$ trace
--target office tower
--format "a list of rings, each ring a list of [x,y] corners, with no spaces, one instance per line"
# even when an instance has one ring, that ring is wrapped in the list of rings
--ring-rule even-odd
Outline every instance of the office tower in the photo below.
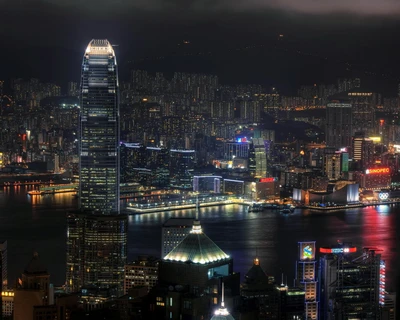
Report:
[[[267,177],[267,149],[269,145],[264,139],[259,138],[257,139],[253,139],[250,149],[249,156],[249,168],[250,172],[254,177],[258,178]]]
[[[318,284],[316,277],[316,271],[315,248],[315,241],[311,241],[307,242],[298,242],[299,254],[299,259],[296,265],[296,283],[298,287],[305,291],[305,319],[312,320],[319,319],[318,314],[317,284]]]
[[[308,319],[304,318],[305,310],[305,306],[304,302],[305,298],[305,292],[300,288],[290,288],[286,285],[282,284],[276,287],[278,291],[279,301],[279,305],[278,320],[292,320]]]
[[[381,259],[381,255],[376,253],[376,249],[364,248],[363,253],[358,257],[356,256],[357,248],[349,244],[343,243],[339,243],[331,247],[323,247],[319,250],[321,254],[319,266],[319,294],[321,303],[320,308],[320,319],[379,319],[380,307],[384,305],[385,301],[385,263]]]
[[[125,265],[124,272],[124,294],[129,294],[130,289],[137,287],[146,287],[147,291],[148,291],[157,284],[158,278],[158,269],[159,259],[152,257],[139,256],[137,260]]]
[[[127,216],[122,214],[112,215],[93,214],[83,211],[81,212],[69,212],[67,218],[67,258],[66,264],[67,280],[66,282],[69,292],[77,292],[83,287],[87,287],[94,286],[104,288],[114,288],[115,296],[123,293],[123,285],[124,267],[126,263],[127,255],[127,233],[128,225]]]
[[[34,310],[34,306],[47,306],[54,303],[54,292],[51,291],[51,287],[49,281],[50,276],[46,268],[41,263],[38,254],[35,252],[30,262],[25,268],[21,278],[18,281],[14,296],[14,320],[33,320]]]
[[[333,100],[327,104],[326,109],[326,143],[328,147],[340,148],[347,147],[351,146],[351,140],[353,132],[352,129],[352,106],[349,99],[345,100]]]
[[[356,169],[366,169],[374,164],[374,145],[372,140],[366,137],[363,132],[358,132],[353,136],[352,147],[352,159],[354,164],[359,167]]]
[[[170,218],[163,224],[162,228],[162,232],[161,257],[163,258],[170,252],[189,234],[192,229],[194,218]]]
[[[371,92],[367,92],[358,89],[354,89],[347,92],[347,97],[349,98],[352,105],[352,122],[353,132],[364,131],[369,136],[374,135],[376,130],[375,127],[375,111],[377,103],[376,99],[376,95]]]
[[[244,279],[244,283],[241,284],[241,296],[249,301],[254,300],[256,308],[252,308],[256,315],[258,320],[278,319],[279,307],[279,295],[274,283],[274,277],[267,275],[261,267],[259,259],[255,258],[253,261],[253,265],[246,274]]]
[[[341,153],[336,151],[336,149],[327,147],[327,148],[323,149],[323,175],[324,175],[330,179],[328,180],[338,180],[341,176]]]
[[[115,296],[123,293],[123,278],[127,255],[127,216],[119,213],[119,130],[118,85],[116,58],[111,44],[106,40],[92,40],[89,44],[84,55],[82,69],[80,121],[80,148],[79,152],[80,162],[79,211],[67,213],[67,268],[66,283],[68,291],[75,292],[84,287],[88,290],[94,286],[103,292],[107,292]]]
[[[171,185],[177,188],[188,189],[192,189],[192,183],[194,167],[196,162],[196,154],[195,150],[183,150],[171,149],[169,154],[170,156],[170,179]]]
[[[90,42],[86,50],[83,58],[81,82],[81,95],[79,125],[80,138],[79,143],[80,170],[79,203],[80,208],[105,213],[119,212],[119,118],[117,64],[114,51],[109,41],[95,39]]]

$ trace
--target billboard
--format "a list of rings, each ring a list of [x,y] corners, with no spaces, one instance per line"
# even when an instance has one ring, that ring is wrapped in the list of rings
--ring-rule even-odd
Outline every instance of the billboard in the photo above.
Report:
[[[355,247],[337,247],[329,248],[321,247],[319,251],[320,253],[331,254],[336,254],[349,253],[353,253],[357,252],[357,248]]]
[[[299,259],[302,260],[314,260],[315,258],[315,241],[311,241],[309,242],[299,242]]]
[[[388,174],[390,173],[390,169],[387,167],[383,167],[385,168],[374,168],[366,169],[365,173],[368,174]]]

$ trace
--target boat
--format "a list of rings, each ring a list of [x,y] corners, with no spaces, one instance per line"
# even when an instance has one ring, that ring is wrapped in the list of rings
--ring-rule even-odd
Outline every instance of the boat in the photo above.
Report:
[[[32,191],[28,191],[27,194],[32,195],[42,195],[42,192],[39,190],[30,190]]]
[[[261,204],[253,203],[253,204],[249,206],[249,210],[247,211],[252,212],[259,212],[263,211],[263,205]]]
[[[285,209],[281,209],[280,212],[281,213],[285,214],[289,214],[293,212],[294,211],[292,211],[288,208],[283,208]]]

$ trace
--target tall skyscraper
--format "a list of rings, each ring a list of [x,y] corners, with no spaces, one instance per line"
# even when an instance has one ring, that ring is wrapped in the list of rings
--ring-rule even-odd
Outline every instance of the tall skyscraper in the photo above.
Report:
[[[80,161],[80,173],[79,202],[80,208],[105,213],[119,212],[119,117],[117,64],[115,53],[110,43],[106,40],[99,40],[95,39],[90,42],[85,52],[82,65],[80,115],[79,121],[80,137],[79,157]]]
[[[79,211],[67,213],[67,265],[66,284],[70,292],[78,291],[84,287],[91,287],[104,288],[116,295],[123,294],[123,278],[127,255],[127,216],[119,213],[119,116],[117,66],[115,54],[111,45],[107,40],[92,40],[89,44],[83,58],[81,85],[80,133],[80,166]]]
[[[347,100],[334,100],[327,104],[326,111],[326,140],[327,146],[331,147],[340,148],[347,147],[351,146],[352,136],[352,106],[349,99]]]

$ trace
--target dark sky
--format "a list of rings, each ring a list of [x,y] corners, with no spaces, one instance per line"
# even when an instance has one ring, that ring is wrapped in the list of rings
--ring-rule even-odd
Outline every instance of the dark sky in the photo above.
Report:
[[[267,86],[275,86],[283,92],[291,93],[299,84],[324,83],[334,82],[337,77],[360,76],[365,86],[373,86],[379,91],[393,95],[400,77],[399,56],[400,47],[397,43],[400,35],[400,0],[318,0],[204,0],[49,0],[45,1],[27,0],[0,0],[0,78],[7,80],[12,77],[37,77],[45,81],[52,81],[65,86],[66,81],[79,79],[80,65],[85,47],[92,38],[108,38],[116,47],[121,78],[128,79],[131,68],[139,68],[170,73],[174,71],[209,72],[219,74],[223,83],[259,83]],[[183,40],[189,40],[191,44],[183,45]]]

